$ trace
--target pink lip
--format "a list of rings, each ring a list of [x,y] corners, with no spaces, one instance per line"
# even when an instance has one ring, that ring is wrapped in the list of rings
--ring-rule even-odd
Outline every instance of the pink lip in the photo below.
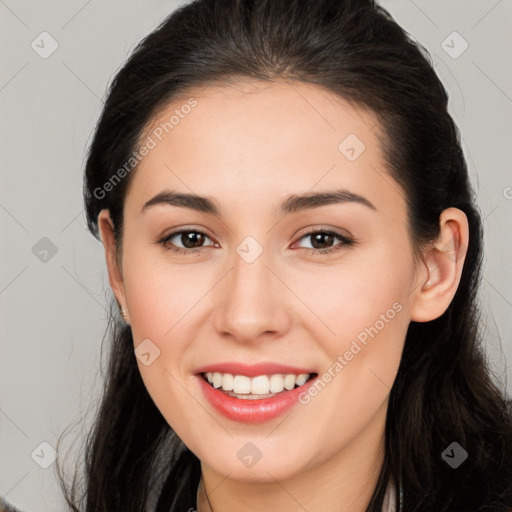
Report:
[[[253,365],[248,365],[235,362],[225,362],[221,363],[213,364],[196,369],[194,373],[198,374],[210,372],[229,373],[235,375],[242,375],[250,377],[254,377],[262,375],[283,374],[296,374],[294,375],[317,373],[315,370],[304,368],[300,368],[274,363],[261,363]]]
[[[202,375],[197,376],[203,393],[214,409],[229,419],[235,421],[243,423],[252,424],[264,423],[278,417],[298,403],[299,395],[307,391],[310,386],[316,381],[317,376],[313,377],[303,385],[292,390],[279,393],[274,396],[269,398],[249,400],[232,397],[215,388],[205,381]],[[254,374],[261,375],[267,374],[267,372]],[[273,371],[269,373],[286,373]],[[304,371],[300,373],[313,373]]]

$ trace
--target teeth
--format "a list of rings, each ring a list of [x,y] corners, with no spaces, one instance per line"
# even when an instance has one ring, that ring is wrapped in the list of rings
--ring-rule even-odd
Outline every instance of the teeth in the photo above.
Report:
[[[273,393],[278,393],[284,390],[284,381],[282,375],[278,374],[276,375],[272,375],[270,378],[270,391]]]
[[[297,386],[302,386],[308,379],[309,375],[307,374],[302,374],[297,376],[296,381]]]
[[[288,390],[290,390],[294,388],[296,379],[296,376],[292,374],[289,374],[285,376],[284,381],[284,388]]]
[[[213,374],[212,382],[214,387],[217,388],[221,387],[223,380],[223,376],[221,373],[215,372]]]
[[[265,375],[261,376],[258,376],[252,379],[251,384],[251,394],[256,395],[261,395],[269,393],[270,386],[269,378]]]
[[[241,375],[234,375],[227,373],[209,372],[205,374],[207,380],[215,388],[221,388],[225,391],[232,392],[231,394],[264,395],[271,393],[281,393],[284,389],[291,390],[296,386],[301,386],[310,378],[310,374],[302,374],[298,375],[292,374],[274,374],[269,376],[263,375],[252,378]]]
[[[239,394],[249,394],[251,391],[251,380],[248,376],[235,375],[233,382],[233,392]]]
[[[233,390],[234,384],[234,379],[233,375],[229,374],[224,374],[222,380],[222,389],[226,391],[230,391]]]

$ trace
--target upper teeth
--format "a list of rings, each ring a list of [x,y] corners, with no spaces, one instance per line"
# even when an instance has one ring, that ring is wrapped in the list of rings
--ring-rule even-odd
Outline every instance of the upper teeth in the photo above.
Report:
[[[216,388],[221,388],[226,391],[232,391],[237,394],[255,394],[262,395],[270,393],[278,393],[284,390],[292,390],[296,385],[301,387],[308,379],[311,374],[302,374],[298,375],[292,374],[285,374],[263,375],[252,378],[241,375],[234,375],[227,373],[210,372],[206,373],[207,381]]]

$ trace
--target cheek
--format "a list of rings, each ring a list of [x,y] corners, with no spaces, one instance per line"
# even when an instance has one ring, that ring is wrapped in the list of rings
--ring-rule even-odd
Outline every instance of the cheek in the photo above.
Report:
[[[334,344],[336,348],[343,348],[342,344],[358,337],[364,341],[368,329],[374,333],[374,326],[381,333],[393,331],[407,315],[403,313],[407,308],[410,291],[410,284],[413,277],[413,263],[408,254],[400,255],[391,247],[384,247],[380,250],[365,254],[358,254],[348,257],[337,265],[319,266],[312,272],[299,271],[289,279],[294,281],[294,291],[303,298],[312,312],[324,325],[322,331],[328,339],[330,332],[332,340],[337,340],[338,345]],[[403,330],[403,324],[398,330]]]
[[[204,277],[197,279],[199,273],[190,265],[170,265],[163,256],[156,257],[145,247],[139,247],[134,243],[123,260],[125,290],[130,314],[130,320],[135,348],[148,339],[156,346],[158,355],[149,365],[142,364],[142,359],[136,361],[145,386],[157,407],[170,425],[178,431],[187,440],[187,427],[195,421],[199,411],[190,406],[190,394],[185,390],[191,385],[184,380],[189,378],[182,369],[190,343],[191,337],[186,325],[194,320],[194,307],[206,292],[207,287]]]
[[[409,253],[397,250],[395,246],[390,245],[359,257],[349,258],[336,268],[324,267],[318,269],[308,277],[303,273],[300,281],[296,279],[297,283],[302,282],[297,294],[307,298],[307,305],[321,321],[320,325],[313,315],[310,323],[311,333],[322,346],[327,356],[327,365],[324,370],[338,376],[332,389],[334,401],[344,402],[356,410],[364,404],[368,405],[368,396],[374,396],[376,405],[388,393],[396,376],[410,317],[409,313],[410,287],[414,272],[413,260]],[[326,380],[331,378],[326,374]]]
[[[154,337],[157,343],[161,343],[173,336],[173,331],[183,328],[193,316],[193,309],[200,301],[208,289],[208,282],[207,269],[201,266],[189,265],[172,265],[161,254],[157,257],[150,255],[148,250],[134,248],[123,263],[123,267],[125,271],[125,289],[130,312],[130,318],[135,340],[141,337]]]

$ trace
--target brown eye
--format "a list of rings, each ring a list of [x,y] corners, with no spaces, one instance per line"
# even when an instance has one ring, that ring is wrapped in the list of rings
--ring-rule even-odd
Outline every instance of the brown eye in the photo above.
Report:
[[[158,242],[167,249],[181,253],[190,253],[199,251],[209,245],[204,245],[205,240],[210,238],[204,232],[197,230],[179,230],[168,235]],[[214,247],[214,244],[210,245]]]
[[[353,245],[355,242],[346,236],[336,232],[321,230],[312,231],[302,236],[299,240],[308,239],[311,241],[311,247],[301,247],[310,250],[314,253],[318,253],[323,254]],[[339,240],[338,244],[333,245],[336,241]]]

